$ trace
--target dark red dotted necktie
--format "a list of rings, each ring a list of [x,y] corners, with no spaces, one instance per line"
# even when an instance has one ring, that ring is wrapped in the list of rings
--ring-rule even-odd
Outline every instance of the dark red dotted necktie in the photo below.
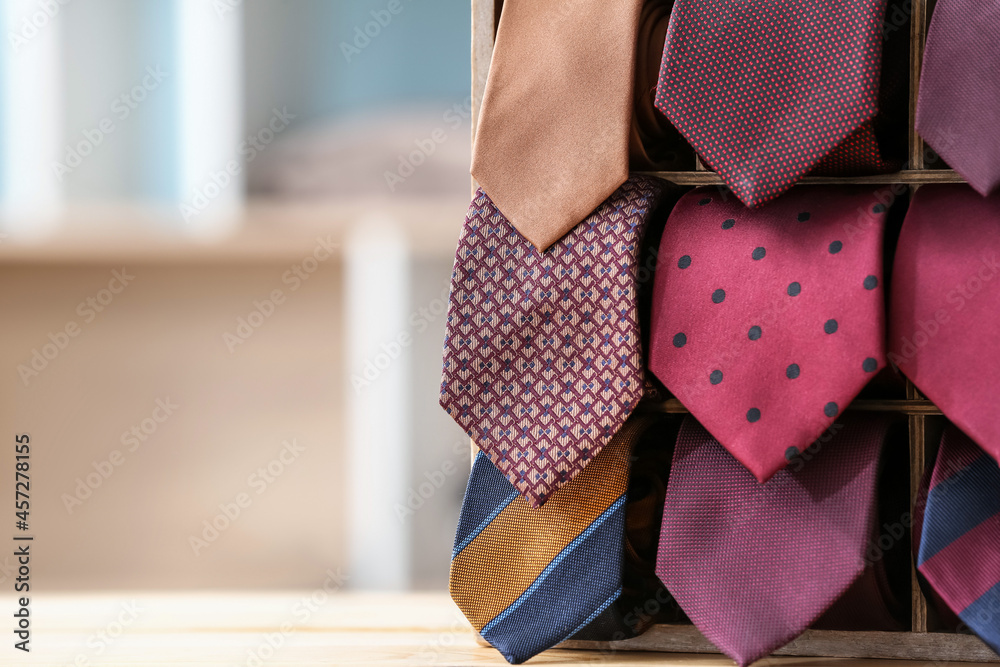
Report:
[[[747,206],[755,206],[779,195],[843,143],[826,166],[837,172],[855,162],[844,154],[878,151],[870,124],[877,111],[882,45],[882,21],[887,0],[788,2],[776,0],[676,0],[667,36],[655,103],[706,162]]]
[[[763,482],[822,434],[884,363],[884,307],[882,289],[882,249],[885,209],[871,189],[803,186],[758,209],[748,209],[731,197],[727,201],[713,188],[699,188],[684,196],[672,211],[660,243],[652,306],[649,368],[719,442]]]

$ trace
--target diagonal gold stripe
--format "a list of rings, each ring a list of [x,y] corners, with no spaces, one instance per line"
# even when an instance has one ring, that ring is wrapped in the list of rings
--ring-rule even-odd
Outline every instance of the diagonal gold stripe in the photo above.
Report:
[[[521,595],[556,556],[626,491],[630,452],[635,438],[652,418],[638,415],[632,418],[593,460],[569,483],[554,494],[542,507],[534,510],[521,495],[516,498],[454,559],[451,570],[450,591],[453,599],[476,629],[480,630]]]

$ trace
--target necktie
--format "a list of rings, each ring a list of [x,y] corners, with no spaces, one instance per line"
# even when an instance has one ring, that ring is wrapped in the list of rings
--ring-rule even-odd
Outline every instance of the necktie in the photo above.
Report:
[[[997,351],[997,329],[1000,324],[1000,193],[984,199],[965,185],[922,186],[913,198],[903,224],[895,256],[890,316],[889,359],[957,425],[986,451],[1000,461],[1000,421],[997,417],[995,399],[1000,393],[1000,355]]]
[[[729,451],[761,481],[765,481],[829,427],[844,408],[884,364],[884,310],[882,290],[882,244],[885,210],[868,188],[799,187],[758,210],[749,209],[709,188],[696,189],[682,198],[671,213],[660,244],[652,307],[649,368]]]
[[[779,195],[849,137],[853,145],[865,141],[863,136],[851,136],[876,115],[882,40],[881,26],[887,0],[854,0],[850,2],[811,2],[791,3],[780,0],[676,0],[665,44],[656,104],[707,163],[745,204],[752,207]]]
[[[922,532],[917,560],[919,570],[937,593],[968,627],[1000,654],[1000,469],[995,461],[959,430],[950,424],[945,429],[926,497]]]
[[[996,74],[1000,66],[1000,3],[976,0],[939,0],[935,7],[928,33],[922,68],[916,118],[916,128],[922,138],[984,197],[1000,183],[1000,77]]]
[[[656,180],[634,176],[549,251],[542,253],[524,239],[482,191],[478,192],[469,211],[456,253],[448,315],[440,403],[532,505],[539,506],[588,464],[620,427],[643,394],[643,360],[636,308],[636,274],[642,234],[662,191]]]
[[[593,211],[627,179],[636,33],[642,0],[562,2],[530,0],[507,0],[503,6],[473,150],[472,175],[519,232],[541,251],[549,247]]]
[[[453,599],[477,631],[512,663],[519,663],[581,631],[605,613],[622,592],[622,555],[630,452],[640,438],[656,434],[651,429],[660,421],[653,415],[637,415],[628,422],[585,471],[541,508],[533,509],[482,453],[476,458],[464,500],[452,558],[450,589]]]
[[[815,456],[798,470],[783,470],[762,486],[691,417],[685,420],[678,438],[666,494],[656,573],[700,631],[715,645],[744,667],[783,645],[805,630],[852,585],[865,570],[865,549],[877,515],[874,501],[880,450],[889,428],[885,418],[865,416],[846,419],[828,442],[815,449]]]

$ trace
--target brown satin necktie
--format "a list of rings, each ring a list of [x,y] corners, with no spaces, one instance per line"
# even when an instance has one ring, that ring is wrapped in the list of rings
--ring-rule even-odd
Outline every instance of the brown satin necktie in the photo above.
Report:
[[[549,247],[587,216],[627,179],[637,30],[642,0],[611,2],[597,0],[505,0],[503,7],[473,151],[472,175],[511,224],[540,251]]]

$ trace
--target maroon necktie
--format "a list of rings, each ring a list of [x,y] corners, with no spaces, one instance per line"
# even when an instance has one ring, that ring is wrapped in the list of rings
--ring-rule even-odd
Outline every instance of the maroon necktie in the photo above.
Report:
[[[765,484],[760,484],[690,416],[683,423],[676,447],[666,494],[656,573],[692,621],[709,640],[743,667],[789,642],[817,620],[866,570],[865,550],[876,521],[876,486],[880,450],[889,428],[885,417],[867,416],[845,418],[827,443],[813,447],[814,457],[799,468],[781,471]]]
[[[662,191],[657,180],[633,176],[587,218],[545,252],[540,252],[513,227],[483,191],[478,192],[469,210],[456,254],[448,313],[440,403],[534,507],[541,506],[553,492],[573,478],[600,451],[622,425],[643,394],[643,360],[636,303],[637,260],[645,227]]]
[[[920,187],[910,204],[896,250],[890,314],[889,359],[960,428],[1000,462],[1000,421],[996,401],[1000,393],[1000,351],[997,340],[1000,329],[1000,193],[984,199],[966,185],[936,185]]]
[[[849,2],[788,2],[781,0],[676,0],[666,40],[656,103],[705,161],[747,206],[754,206],[778,196],[846,140],[849,149],[872,148],[873,132],[863,127],[876,115],[882,44],[882,21],[887,0],[853,0]],[[830,167],[835,171],[845,160],[843,154],[834,157]]]
[[[758,209],[747,209],[732,197],[728,201],[712,188],[699,188],[684,196],[671,213],[660,244],[652,307],[649,368],[721,443],[761,481],[765,481],[829,427],[844,408],[884,364],[884,306],[882,288],[882,244],[885,210],[869,188],[812,187],[799,187]]]
[[[922,68],[915,126],[922,138],[984,197],[1000,183],[1000,4],[993,0],[937,0],[929,30]]]

